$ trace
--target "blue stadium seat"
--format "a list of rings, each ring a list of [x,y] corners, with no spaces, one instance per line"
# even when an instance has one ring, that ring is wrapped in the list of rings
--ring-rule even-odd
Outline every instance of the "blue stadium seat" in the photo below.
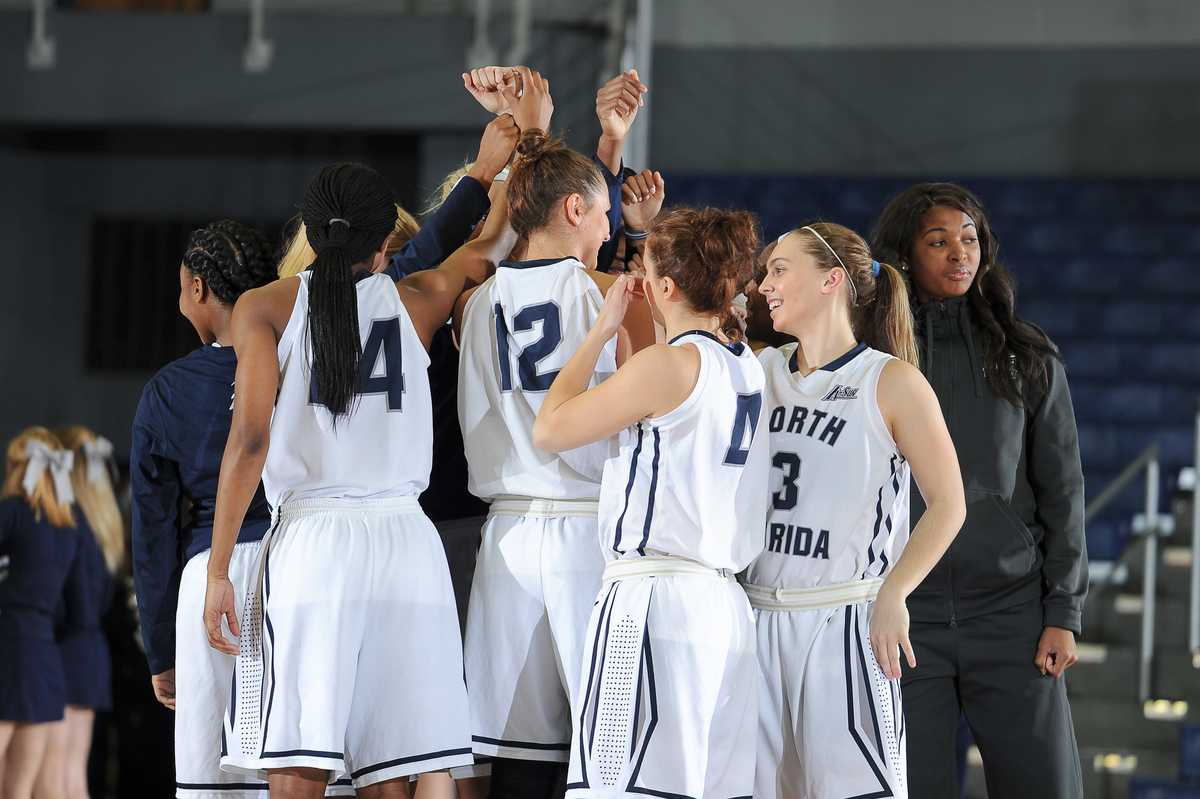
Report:
[[[1130,537],[1128,522],[1123,524],[1112,518],[1099,519],[1089,523],[1086,530],[1088,555],[1089,559],[1099,561],[1113,561],[1119,558]]]
[[[1200,296],[1200,270],[1196,269],[1196,262],[1194,258],[1176,257],[1154,259],[1137,272],[1136,279],[1146,291],[1158,295],[1175,297],[1184,296]]]
[[[1122,347],[1114,342],[1097,342],[1080,339],[1055,339],[1064,355],[1068,378],[1073,382],[1075,378],[1096,378],[1110,381],[1121,374],[1122,358]]]
[[[1180,776],[1188,781],[1200,782],[1200,724],[1185,724],[1180,726]]]
[[[1200,785],[1192,785],[1149,778],[1135,777],[1130,781],[1128,795],[1129,799],[1200,799]]]

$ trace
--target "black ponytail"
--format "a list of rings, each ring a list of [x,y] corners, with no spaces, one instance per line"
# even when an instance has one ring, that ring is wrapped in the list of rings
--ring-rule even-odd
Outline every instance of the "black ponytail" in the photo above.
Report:
[[[397,222],[393,193],[381,175],[368,167],[354,164],[340,164],[324,168],[310,183],[305,193],[301,215],[306,227],[308,240],[316,255],[309,284],[309,332],[313,350],[313,376],[316,399],[336,417],[348,413],[357,388],[361,348],[353,267],[368,260],[381,248]]]

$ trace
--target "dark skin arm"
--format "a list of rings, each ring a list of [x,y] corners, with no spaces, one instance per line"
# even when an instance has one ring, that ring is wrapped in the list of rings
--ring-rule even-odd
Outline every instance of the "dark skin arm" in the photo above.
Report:
[[[232,315],[231,332],[238,358],[232,424],[220,470],[204,612],[204,621],[210,645],[222,653],[237,656],[238,646],[223,636],[221,618],[226,620],[233,635],[240,635],[233,586],[228,577],[229,563],[243,519],[260,481],[268,450],[271,418],[280,378],[276,349],[279,338],[291,314],[299,284],[299,280],[282,280],[245,293],[239,300]]]

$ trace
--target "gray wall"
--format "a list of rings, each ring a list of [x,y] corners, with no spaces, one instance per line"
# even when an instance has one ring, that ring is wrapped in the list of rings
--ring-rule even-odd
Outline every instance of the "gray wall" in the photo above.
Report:
[[[660,46],[654,53],[652,153],[658,169],[686,172],[884,175],[1200,176],[1200,152],[1194,138],[1200,111],[1200,48],[978,49],[974,50],[700,49]]]
[[[918,5],[943,20],[970,13],[976,25],[932,28],[923,16],[895,17],[895,4],[876,0],[819,0],[800,15],[791,1],[705,4],[712,14],[688,16],[691,2],[662,0],[650,96],[652,165],[667,172],[893,175],[1200,176],[1200,149],[1192,144],[1200,110],[1200,48],[1185,45],[1195,4],[1102,0],[1072,40],[1066,15],[1033,16],[1025,28],[941,2]],[[60,60],[54,70],[38,73],[25,68],[29,14],[2,9],[0,20],[0,130],[144,125],[335,131],[409,131],[420,135],[417,197],[426,197],[444,173],[473,155],[485,116],[462,90],[459,76],[472,33],[467,17],[274,13],[267,20],[276,60],[265,75],[247,75],[241,68],[246,23],[242,15],[56,14],[52,22]],[[89,224],[93,213],[143,213],[279,218],[321,160],[291,153],[240,160],[232,156],[66,155],[0,147],[0,238],[10,279],[0,297],[0,437],[31,421],[92,423],[124,449],[129,419],[144,375],[110,376],[84,373],[83,357]],[[599,76],[603,30],[591,23],[554,22],[535,31],[531,63],[549,74],[557,101],[556,125],[581,149],[594,143],[593,95]],[[929,37],[948,36],[949,47],[931,47]]]

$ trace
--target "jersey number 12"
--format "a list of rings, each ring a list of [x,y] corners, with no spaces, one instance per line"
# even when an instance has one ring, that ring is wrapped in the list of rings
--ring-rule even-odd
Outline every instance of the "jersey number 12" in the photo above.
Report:
[[[562,341],[560,309],[556,303],[547,302],[522,308],[513,318],[514,332],[524,332],[532,330],[537,322],[541,323],[540,337],[521,349],[517,357],[519,377],[521,388],[526,391],[548,391],[559,370],[538,373],[538,363],[553,353]],[[494,310],[501,390],[507,392],[513,390],[513,379],[509,335],[502,306],[496,302]]]

